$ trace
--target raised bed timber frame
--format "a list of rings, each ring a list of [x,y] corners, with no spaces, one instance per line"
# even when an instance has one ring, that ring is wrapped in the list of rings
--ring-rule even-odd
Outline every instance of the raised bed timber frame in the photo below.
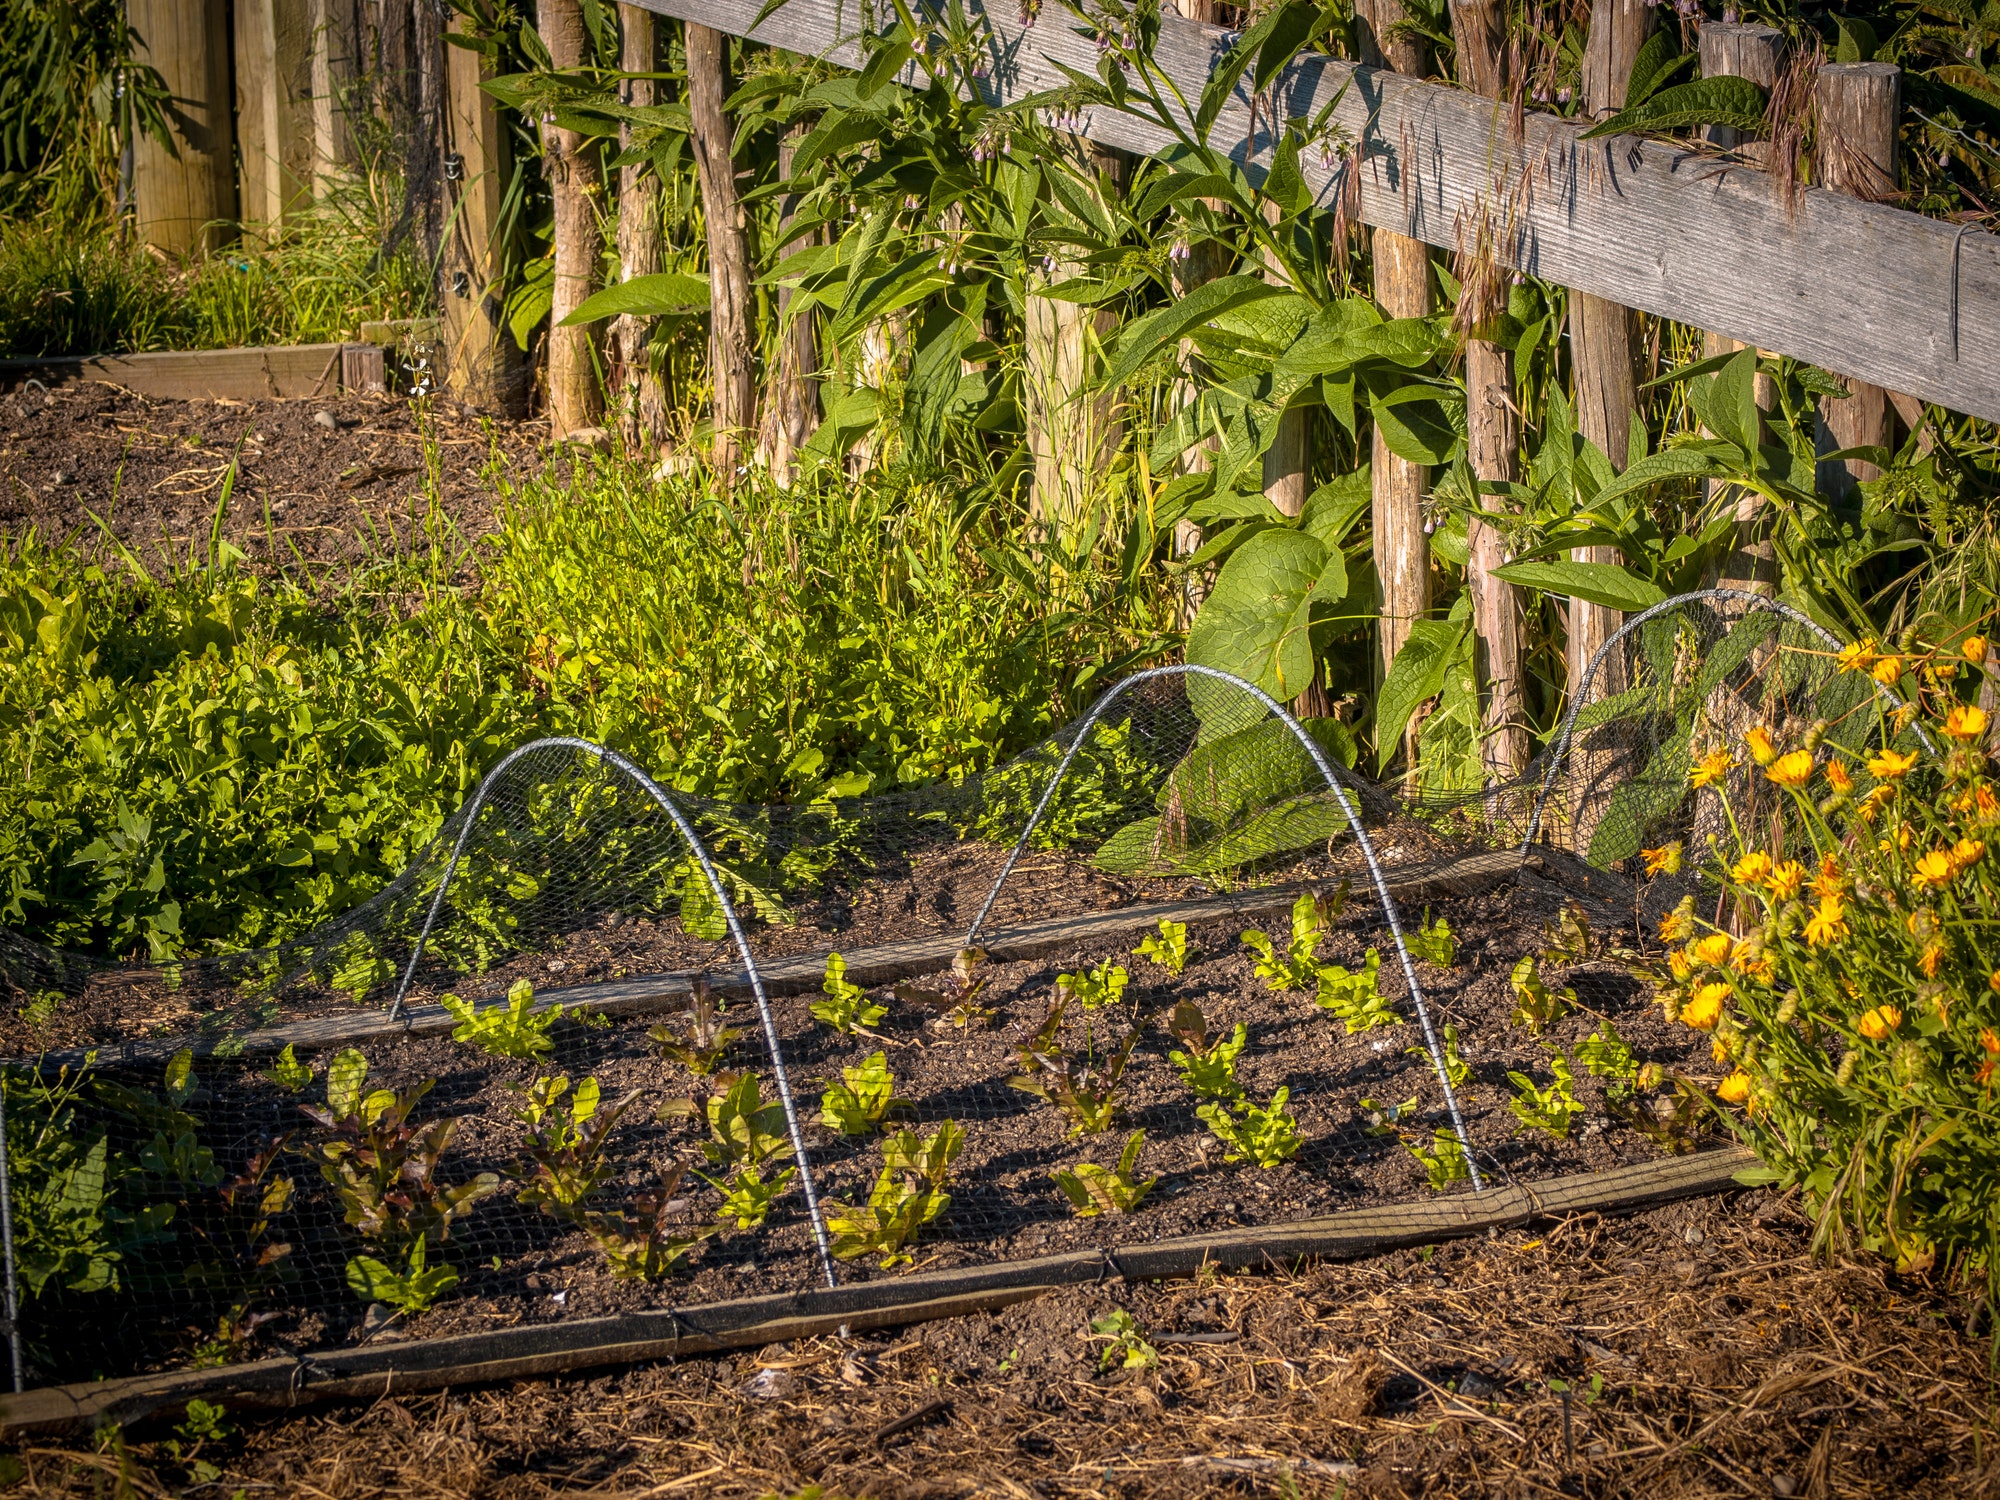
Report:
[[[207,400],[330,399],[338,395],[379,393],[387,389],[383,348],[369,343],[334,343],[91,356],[75,356],[0,360],[0,391],[17,391],[33,381],[46,387],[81,381],[108,383],[149,399]]]
[[[1324,203],[1336,200],[1341,172],[1359,170],[1360,220],[1438,246],[1478,253],[1558,284],[1992,421],[2000,415],[2000,237],[1839,193],[1785,183],[1718,148],[1620,136],[1584,141],[1585,124],[1527,111],[1456,88],[1315,55],[1300,58],[1271,83],[1268,103],[1254,113],[1242,88],[1217,119],[1210,141],[1253,172],[1270,161],[1272,118],[1309,117],[1338,96],[1333,118],[1359,150],[1329,172],[1314,153],[1301,153],[1300,170]],[[1059,3],[1044,6],[1039,24],[1024,28],[1013,0],[966,0],[967,11],[984,17],[992,42],[985,99],[999,105],[1068,86],[1058,63],[1094,77],[1099,55]],[[646,9],[849,66],[860,64],[855,0],[786,0],[759,26],[760,0],[636,0]],[[1155,58],[1192,103],[1236,35],[1164,13]],[[1084,112],[1080,134],[1143,155],[1171,145],[1169,134],[1133,116],[1101,108]]]

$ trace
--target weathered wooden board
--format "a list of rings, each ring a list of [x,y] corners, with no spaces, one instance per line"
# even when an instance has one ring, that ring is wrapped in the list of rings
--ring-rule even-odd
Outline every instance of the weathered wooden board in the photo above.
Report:
[[[1289,910],[1300,889],[1290,885],[1259,888],[1199,900],[1143,904],[995,930],[981,944],[995,961],[1011,962],[1061,951],[1109,937],[1152,929],[1162,918],[1192,924],[1221,920],[1253,920]],[[406,1006],[401,1019],[391,1022],[383,1012],[352,1012],[281,1023],[227,1039],[231,1055],[274,1056],[289,1045],[300,1051],[318,1051],[396,1034],[448,1034],[457,1023],[441,1005]],[[616,1017],[680,1008],[696,975],[686,970],[538,992],[533,1009],[572,1005]],[[938,936],[844,951],[849,982],[872,986],[943,970],[963,945],[957,936]],[[1392,900],[1473,894],[1516,875],[1525,867],[1517,850],[1474,855],[1442,869],[1388,882]],[[758,971],[768,995],[816,991],[825,977],[826,951],[761,961]],[[187,1044],[180,1038],[144,1040],[94,1049],[100,1065],[133,1065],[163,1061]],[[736,996],[750,993],[747,973],[731,966],[704,975],[713,993]],[[49,1064],[79,1064],[84,1052],[48,1053]],[[208,1055],[224,1044],[218,1038],[193,1043],[197,1055]],[[1530,856],[1525,866],[1532,871],[1546,868],[1540,856]]]
[[[1677,1199],[1725,1190],[1754,1157],[1738,1147],[1593,1173],[1319,1217],[1287,1224],[1168,1239],[1126,1247],[877,1280],[832,1289],[768,1295],[715,1304],[506,1328],[494,1332],[342,1350],[212,1369],[39,1389],[0,1398],[0,1439],[77,1430],[182,1411],[191,1399],[221,1400],[231,1409],[284,1408],[324,1400],[367,1399],[446,1386],[537,1376],[747,1347],[839,1332],[859,1332],[997,1309],[1058,1288],[1120,1278],[1133,1281],[1194,1275],[1205,1267],[1244,1269],[1289,1264],[1311,1257],[1348,1259],[1586,1212],[1628,1213]]]
[[[352,383],[358,391],[381,386],[382,351],[367,344],[314,344],[101,356],[0,360],[0,390],[17,390],[32,379],[46,386],[76,381],[102,381],[152,399],[221,399],[248,400],[332,397]]]
[[[1298,61],[1272,86],[1278,104],[1256,118],[1241,95],[1219,119],[1211,141],[1250,166],[1269,156],[1269,118],[1308,116],[1345,90],[1334,116],[1361,152],[1360,218],[1446,248],[1483,243],[1492,257],[1566,286],[1989,419],[2000,414],[2000,237],[1813,188],[1789,194],[1770,176],[1712,152],[1620,137],[1585,142],[1579,126],[1543,113],[1522,116],[1475,94],[1313,56]],[[1055,61],[1095,76],[1096,46],[1054,8],[1025,30],[1011,0],[967,0],[992,32],[990,102],[1012,101],[1067,84]],[[854,65],[856,8],[847,0],[790,0],[760,27],[753,27],[761,0],[638,0],[652,10]],[[1232,34],[1166,15],[1156,56],[1192,103]],[[1166,132],[1127,115],[1098,109],[1085,114],[1082,134],[1125,149],[1151,154],[1170,143]],[[1326,197],[1331,176],[1312,151],[1304,174]]]

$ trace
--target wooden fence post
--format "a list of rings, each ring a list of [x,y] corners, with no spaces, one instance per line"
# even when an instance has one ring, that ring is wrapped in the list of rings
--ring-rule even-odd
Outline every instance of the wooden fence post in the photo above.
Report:
[[[1429,548],[1423,525],[1422,501],[1429,488],[1429,468],[1400,458],[1389,449],[1378,426],[1374,434],[1372,452],[1372,521],[1374,554],[1381,590],[1378,630],[1381,666],[1385,677],[1415,623],[1430,607]],[[1378,227],[1371,236],[1375,299],[1390,319],[1427,316],[1433,309],[1428,245],[1419,240]],[[1429,50],[1419,41],[1392,32],[1406,16],[1400,0],[1362,0],[1357,12],[1364,61],[1422,78],[1429,68]],[[1405,741],[1410,763],[1415,764],[1417,729],[1414,717]]]
[[[358,84],[359,15],[355,0],[309,0],[310,83],[312,126],[311,167],[315,193],[320,195],[337,172],[355,161],[355,139],[347,117],[351,92]]]
[[[459,46],[446,46],[446,105],[443,131],[445,188],[449,208],[441,259],[442,365],[446,387],[466,403],[512,415],[522,410],[523,385],[520,352],[506,325],[495,240],[512,166],[497,101],[480,87],[486,65],[482,54]],[[460,14],[451,23],[462,30],[472,23]]]
[[[1486,693],[1481,750],[1485,776],[1492,782],[1511,780],[1526,768],[1529,756],[1520,604],[1513,587],[1493,575],[1505,562],[1505,539],[1496,528],[1474,517],[1468,524],[1469,578],[1477,648],[1476,677]],[[1467,394],[1468,460],[1476,480],[1508,483],[1519,479],[1520,420],[1513,398],[1512,352],[1503,344],[1476,336],[1479,328],[1505,313],[1507,277],[1491,260],[1477,257],[1477,243],[1462,284],[1473,305],[1461,311],[1467,326],[1465,378]],[[1452,0],[1451,10],[1460,82],[1502,107],[1511,86],[1503,0]],[[1481,494],[1479,509],[1496,513],[1505,509],[1501,496]]]
[[[648,349],[652,320],[626,313],[613,320],[610,342],[615,353],[616,385],[621,393],[619,422],[627,451],[656,456],[666,436],[666,402],[661,380],[651,366]],[[661,272],[664,236],[661,215],[661,186],[649,163],[639,162],[621,167],[617,211],[617,242],[622,282]],[[621,69],[629,75],[658,71],[657,35],[655,14],[638,6],[620,4],[617,9],[621,35]],[[661,90],[657,79],[628,77],[618,85],[624,105],[646,109],[660,102]],[[621,125],[621,146],[630,150],[634,128],[628,121]]]
[[[1901,69],[1882,62],[1823,65],[1815,84],[1817,140],[1814,156],[1814,175],[1820,186],[1865,199],[1885,202],[1898,194],[1897,129],[1900,105]],[[1842,376],[1850,395],[1845,399],[1826,399],[1821,402],[1818,447],[1822,454],[1856,446],[1890,446],[1894,437],[1889,394],[1880,386]],[[1881,476],[1878,465],[1852,459],[1817,464],[1816,486],[1831,498],[1845,499],[1858,483]]]
[[[306,0],[236,0],[233,13],[238,147],[241,178],[238,211],[246,228],[254,226],[267,238],[275,238],[287,220],[311,202],[313,161],[312,50],[311,20]]]
[[[564,326],[564,320],[592,294],[602,248],[600,226],[602,182],[596,143],[583,135],[546,120],[542,125],[545,159],[552,189],[554,229],[553,297],[548,338],[548,406],[552,436],[559,440],[572,431],[595,425],[603,410],[595,359],[594,325]],[[538,8],[539,29],[556,69],[575,69],[591,60],[591,45],[579,0],[542,0]]]
[[[780,487],[788,487],[794,472],[793,455],[809,439],[819,420],[818,393],[819,356],[815,315],[810,306],[801,309],[796,317],[790,317],[795,288],[780,286],[776,300],[781,330],[775,366],[769,386],[761,438],[769,470]],[[813,122],[801,119],[790,124],[779,144],[778,167],[780,179],[789,179],[798,146],[810,132]],[[800,196],[788,191],[779,202],[779,239],[785,243],[796,215]]]
[[[752,328],[753,299],[748,242],[732,156],[733,131],[723,107],[729,92],[729,36],[691,21],[685,28],[692,138],[710,251],[713,462],[720,481],[727,486],[733,479],[756,419],[755,350]]]
[[[1784,33],[1764,25],[1710,22],[1701,27],[1698,44],[1702,77],[1741,76],[1769,90],[1776,86],[1784,51]],[[1723,586],[1768,594],[1775,591],[1777,576],[1774,547],[1767,533],[1771,518],[1763,496],[1756,490],[1740,487],[1735,496],[1735,530],[1730,552],[1720,561],[1712,581]],[[1737,152],[1754,165],[1768,165],[1768,144],[1750,139],[1732,127],[1712,125],[1704,128],[1703,136],[1717,146]],[[1706,356],[1735,352],[1747,346],[1713,332],[1703,332],[1703,351]],[[1775,381],[1760,372],[1755,381],[1755,399],[1761,410],[1769,411],[1776,402]]]
[[[232,236],[237,211],[229,82],[230,62],[225,0],[128,0],[127,12],[136,60],[158,68],[173,98],[167,113],[178,155],[143,133],[134,143],[134,189],[138,233],[145,242],[176,257],[214,248]]]

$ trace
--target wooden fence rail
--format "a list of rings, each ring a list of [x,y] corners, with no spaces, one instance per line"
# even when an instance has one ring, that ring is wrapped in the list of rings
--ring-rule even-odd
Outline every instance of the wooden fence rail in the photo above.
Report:
[[[1277,118],[1307,116],[1339,94],[1335,117],[1361,150],[1360,218],[1447,249],[1485,242],[1496,259],[1547,280],[1969,414],[2000,421],[2000,237],[1817,188],[1795,189],[1708,146],[1679,146],[1626,137],[1580,140],[1584,126],[1542,113],[1517,118],[1506,104],[1458,89],[1313,55],[1299,60],[1273,83]],[[988,23],[992,53],[987,101],[1000,104],[1066,85],[1057,62],[1094,75],[1097,49],[1053,5],[1025,29],[1012,2],[967,1]],[[759,0],[638,0],[648,10],[849,65],[859,63],[855,0],[790,0],[758,26]],[[1156,57],[1191,101],[1233,41],[1232,33],[1163,15]],[[1258,111],[1241,93],[1220,116],[1212,140],[1252,169],[1269,159],[1271,110]],[[1105,144],[1150,154],[1171,143],[1166,132],[1130,116],[1100,108],[1086,113],[1082,133]],[[1331,202],[1332,176],[1316,160],[1303,164],[1309,182]]]

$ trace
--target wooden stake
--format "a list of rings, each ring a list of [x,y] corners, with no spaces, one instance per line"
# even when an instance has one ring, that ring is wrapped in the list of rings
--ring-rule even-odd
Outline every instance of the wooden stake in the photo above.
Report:
[[[819,359],[815,315],[808,305],[791,316],[795,290],[783,285],[777,290],[781,334],[760,438],[773,479],[783,487],[791,483],[794,453],[809,439],[819,420],[818,389]],[[780,178],[789,179],[798,145],[812,129],[812,120],[795,121],[780,140],[778,164]],[[780,242],[786,242],[801,197],[787,192],[779,201]]]
[[[496,100],[480,87],[486,65],[482,54],[464,47],[446,46],[445,185],[449,209],[442,255],[441,303],[443,338],[440,354],[446,387],[464,402],[505,414],[518,414],[525,405],[520,351],[506,325],[494,239],[511,173],[510,155]],[[463,28],[472,23],[459,14],[452,25]]]
[[[312,201],[313,140],[311,19],[306,0],[237,0],[234,10],[234,46],[238,143],[241,167],[240,215],[245,226],[274,239],[287,221]]]
[[[548,339],[548,407],[552,436],[559,439],[578,429],[596,425],[604,409],[595,363],[595,328],[591,325],[564,326],[565,319],[592,295],[602,249],[599,215],[602,191],[600,162],[594,142],[580,133],[546,120],[542,126],[545,166],[552,189],[554,228],[553,294]],[[556,69],[576,69],[592,59],[591,44],[579,0],[539,0],[538,27]]]
[[[621,393],[620,424],[627,450],[656,456],[666,436],[667,416],[664,388],[647,355],[651,321],[627,313],[614,320],[611,331],[617,386]],[[633,163],[620,168],[617,234],[621,281],[659,273],[662,262],[661,184],[648,163]],[[621,69],[629,75],[657,71],[656,21],[653,13],[636,5],[618,5],[621,34]],[[619,83],[622,102],[632,108],[649,108],[661,102],[658,80],[630,76]],[[621,125],[621,147],[631,149],[633,128],[629,122]]]
[[[349,96],[358,81],[359,20],[355,0],[308,0],[310,69],[311,165],[315,195],[322,195],[340,169],[353,165],[356,143],[347,116]]]
[[[731,126],[723,107],[729,92],[729,38],[725,33],[690,22],[686,29],[691,135],[704,207],[710,255],[711,303],[710,357],[713,386],[714,465],[723,484],[731,482],[755,427],[756,397],[751,275],[746,225],[735,178]]]
[[[1901,78],[1900,69],[1884,62],[1823,65],[1814,88],[1818,128],[1813,170],[1820,185],[1867,200],[1888,201],[1898,196],[1897,143]],[[1893,446],[1893,421],[1888,393],[1879,386],[1842,376],[1850,396],[1821,402],[1817,449],[1823,454],[1857,446]],[[1816,482],[1821,492],[1836,500],[1848,498],[1857,484],[1880,477],[1879,466],[1856,459],[1835,462],[1823,460],[1817,465]]]
[[[1493,575],[1505,563],[1506,547],[1502,532],[1475,517],[1468,522],[1469,574],[1478,656],[1475,675],[1486,692],[1481,749],[1485,775],[1490,782],[1509,781],[1525,771],[1529,758],[1521,611],[1515,589]],[[1473,336],[1466,341],[1468,461],[1476,479],[1493,483],[1519,480],[1520,421],[1514,401],[1512,352],[1501,343]],[[1512,84],[1506,50],[1505,7],[1501,0],[1453,0],[1451,9],[1460,82],[1496,102],[1504,100]],[[1473,305],[1461,311],[1474,331],[1505,313],[1507,278],[1490,260],[1475,258],[1462,284]],[[1497,514],[1506,508],[1500,495],[1480,495],[1480,510]],[[1511,810],[1493,809],[1497,817]]]
[[[232,237],[237,212],[229,83],[230,62],[226,0],[128,0],[127,13],[137,61],[158,68],[173,99],[168,115],[175,151],[170,151],[144,133],[134,142],[134,191],[138,232],[146,243],[177,257],[213,249]]]
[[[1170,276],[1174,296],[1181,297],[1226,271],[1226,258],[1217,245],[1208,244],[1190,248],[1187,256],[1171,265]],[[1183,376],[1173,383],[1171,402],[1176,413],[1194,403],[1200,391],[1194,367],[1198,357],[1192,340],[1182,339],[1178,349]],[[1190,625],[1205,598],[1205,579],[1191,572],[1184,576],[1181,593],[1182,627]],[[1184,519],[1176,522],[1171,553],[1177,560],[1194,555],[1203,543],[1200,524]],[[1217,23],[1216,0],[1174,0],[1177,11],[1186,19],[1206,25]],[[1205,472],[1211,461],[1213,443],[1206,440],[1183,457],[1186,473]],[[1220,200],[1204,200],[1212,210],[1221,210]]]

